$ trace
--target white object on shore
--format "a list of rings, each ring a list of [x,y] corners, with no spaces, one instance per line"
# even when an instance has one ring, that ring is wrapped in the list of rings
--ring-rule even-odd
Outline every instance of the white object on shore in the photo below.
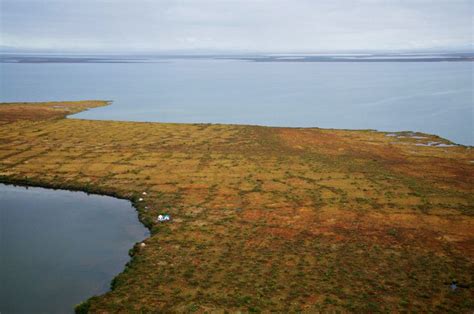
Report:
[[[140,247],[142,248],[146,246],[146,244],[142,242],[141,244],[140,242]]]
[[[162,215],[160,214],[157,219],[157,221],[161,222],[170,221],[170,219],[171,219],[169,215]]]
[[[147,195],[147,193],[145,192],[141,193],[144,195]]]
[[[139,198],[138,202],[139,201],[143,201],[143,198]]]

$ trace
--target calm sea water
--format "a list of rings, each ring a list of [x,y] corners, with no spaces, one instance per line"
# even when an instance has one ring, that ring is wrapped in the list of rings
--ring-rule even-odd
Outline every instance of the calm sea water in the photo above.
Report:
[[[37,64],[0,64],[0,101],[27,101],[101,99],[114,100],[113,105],[78,114],[76,118],[95,119],[172,122],[191,122],[252,124],[276,126],[340,128],[353,129],[376,129],[386,131],[410,130],[436,134],[462,144],[474,145],[474,119],[473,80],[474,62],[387,62],[365,63],[291,62],[253,62],[233,60],[169,60],[158,63],[58,64],[47,63]]]
[[[138,221],[136,212],[128,201],[108,197],[75,192],[7,186],[0,184],[0,249],[1,253],[0,282],[0,313],[72,313],[75,305],[94,295],[106,292],[113,277],[123,270],[125,263],[129,260],[128,251],[133,245],[147,236],[147,230]]]

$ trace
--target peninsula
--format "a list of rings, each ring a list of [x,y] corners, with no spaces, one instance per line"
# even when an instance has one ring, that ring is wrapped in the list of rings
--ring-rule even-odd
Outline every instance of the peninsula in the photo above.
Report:
[[[82,120],[66,118],[69,114],[109,104],[105,101],[0,104],[0,182],[76,190],[109,195],[131,200],[137,209],[140,221],[150,230],[152,236],[129,250],[132,258],[122,273],[115,278],[108,293],[90,298],[76,308],[76,312],[217,312],[315,312],[319,311],[388,312],[470,312],[474,307],[474,152],[471,147],[456,145],[437,136],[410,132],[387,133],[370,130],[341,130],[310,128],[281,128],[239,125],[150,123]],[[168,215],[169,220],[159,222],[158,215]]]

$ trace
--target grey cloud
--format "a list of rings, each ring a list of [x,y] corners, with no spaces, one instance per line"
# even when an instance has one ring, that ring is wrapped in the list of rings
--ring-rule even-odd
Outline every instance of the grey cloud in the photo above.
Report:
[[[298,0],[187,0],[181,1],[113,0],[0,0],[1,6],[1,45],[35,49],[94,50],[121,50],[155,51],[204,49],[213,50],[285,51],[395,50],[406,49],[472,49],[473,37],[472,19],[474,14],[473,0],[344,0],[320,1]]]

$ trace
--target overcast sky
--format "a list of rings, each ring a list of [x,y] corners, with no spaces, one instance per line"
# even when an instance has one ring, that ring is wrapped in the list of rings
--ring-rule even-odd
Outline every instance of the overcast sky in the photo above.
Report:
[[[474,0],[218,0],[184,0],[180,1],[164,0],[0,0],[1,46],[35,50],[108,51],[162,51],[179,50],[196,51],[200,50],[274,52],[327,52],[369,50],[442,50],[447,49],[460,50],[473,49],[473,34]]]

